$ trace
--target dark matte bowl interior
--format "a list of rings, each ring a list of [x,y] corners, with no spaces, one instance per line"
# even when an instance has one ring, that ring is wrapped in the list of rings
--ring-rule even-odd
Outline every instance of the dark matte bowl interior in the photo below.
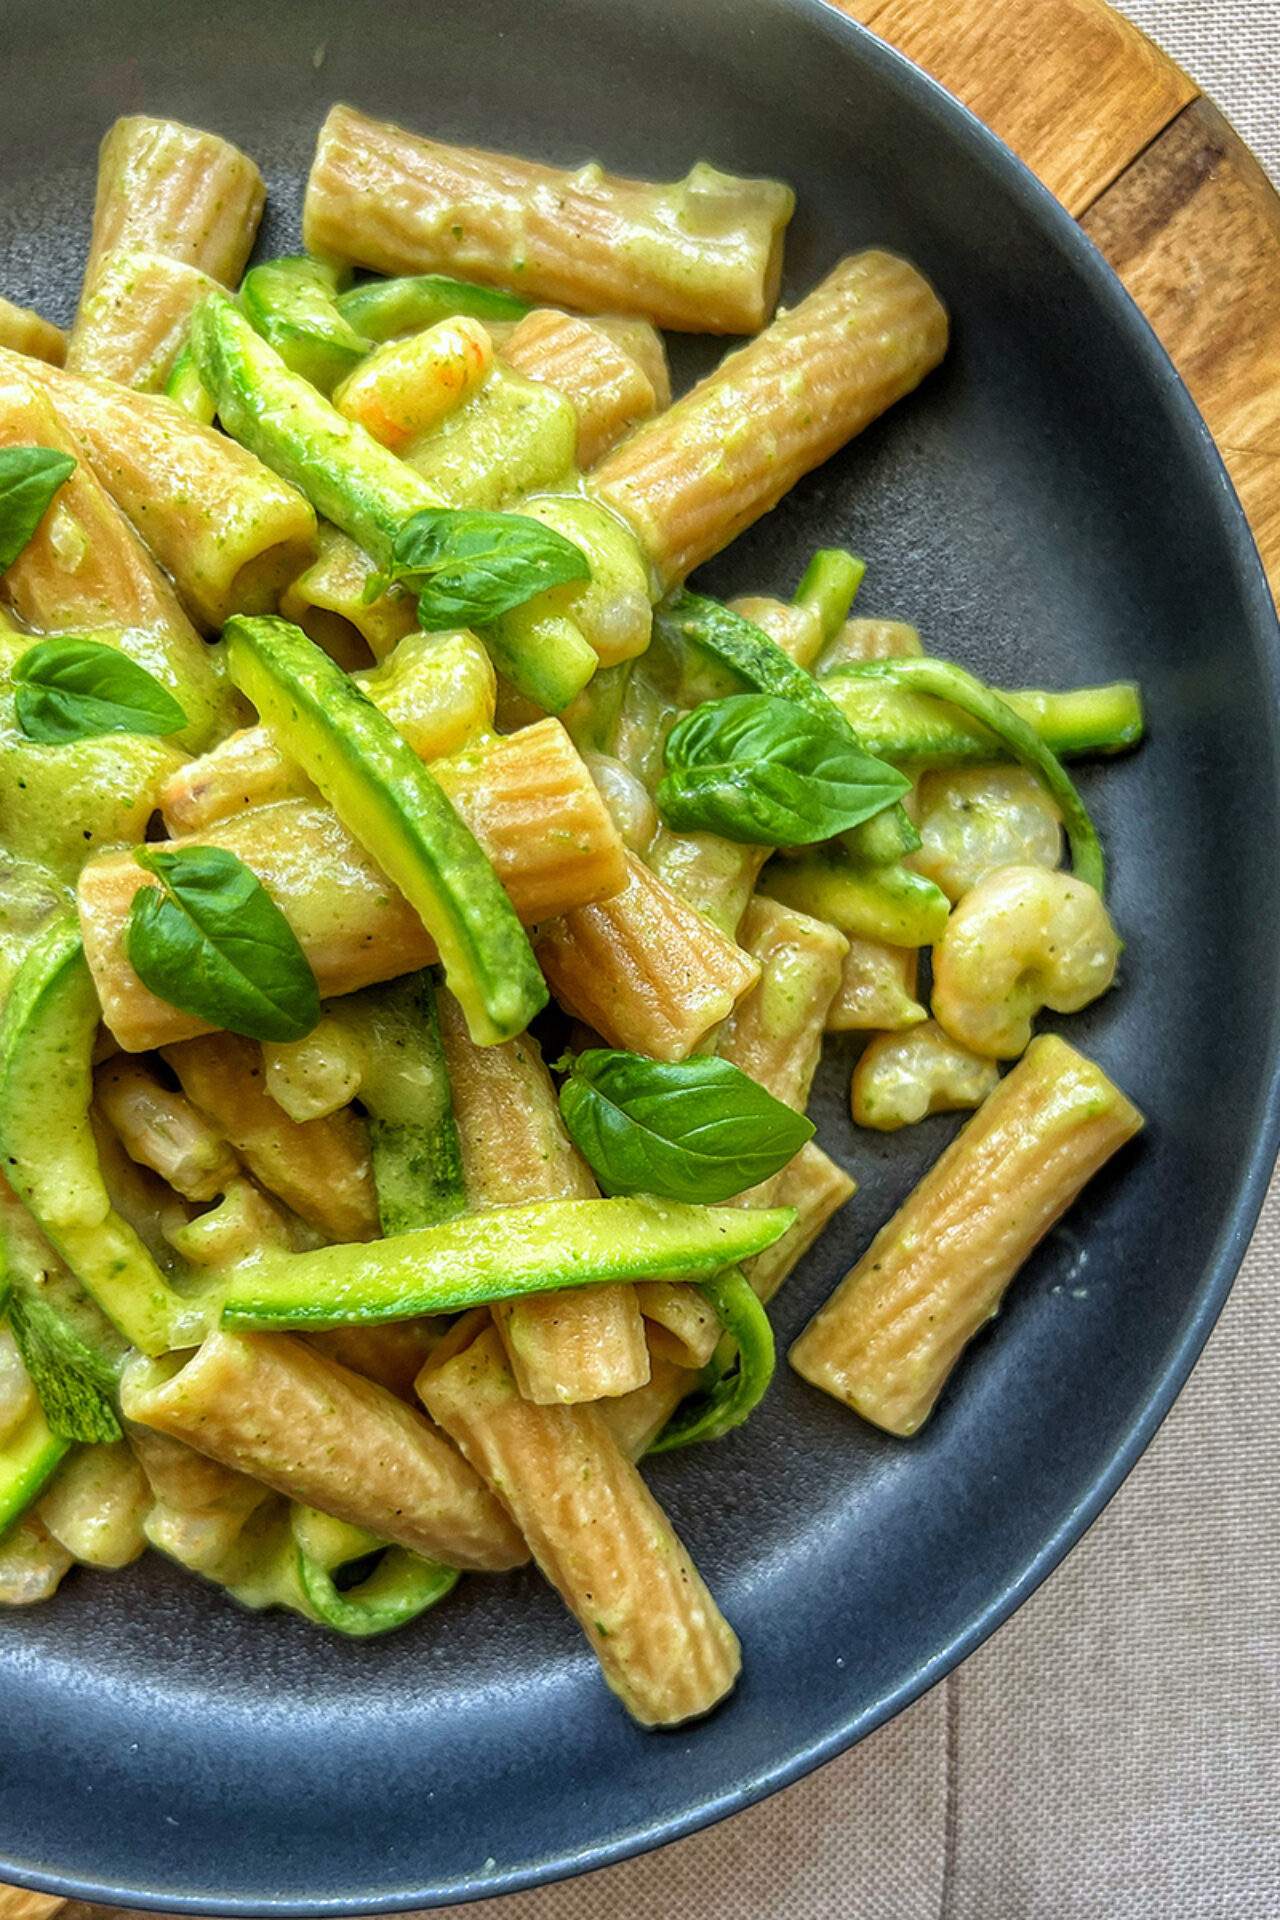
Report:
[[[783,1369],[750,1427],[717,1446],[660,1460],[649,1476],[745,1643],[746,1673],[734,1700],[702,1726],[661,1738],[639,1732],[609,1697],[561,1604],[533,1577],[471,1582],[420,1626],[381,1643],[348,1645],[288,1617],[253,1617],[153,1556],[122,1576],[75,1575],[48,1607],[0,1618],[0,1876],[125,1904],[281,1913],[421,1906],[545,1880],[655,1844],[757,1798],[863,1735],[942,1675],[1029,1592],[1102,1506],[1167,1410],[1222,1302],[1256,1211],[1275,1145],[1277,780],[1275,621],[1243,519],[1203,425],[1146,325],[1064,213],[974,120],[878,43],[808,0],[561,0],[553,9],[518,0],[115,1],[110,7],[0,0],[8,82],[0,148],[0,286],[67,321],[87,237],[97,140],[115,114],[146,109],[218,128],[258,156],[272,192],[266,247],[296,245],[301,186],[318,122],[336,97],[451,138],[670,178],[703,155],[732,170],[785,176],[800,194],[786,277],[794,297],[843,252],[874,243],[905,251],[935,280],[955,315],[955,346],[944,369],[705,572],[709,588],[789,591],[814,545],[847,541],[870,559],[862,608],[915,620],[933,647],[1005,685],[1141,678],[1152,732],[1141,754],[1082,776],[1112,857],[1113,908],[1127,944],[1118,989],[1068,1029],[1143,1105],[1151,1124],[1031,1260],[996,1328],[976,1341],[921,1438],[890,1442]],[[777,1330],[788,1341],[954,1129],[942,1119],[893,1139],[855,1135],[845,1109],[849,1055],[838,1047],[822,1071],[817,1107],[824,1143],[856,1171],[862,1193],[779,1299]]]

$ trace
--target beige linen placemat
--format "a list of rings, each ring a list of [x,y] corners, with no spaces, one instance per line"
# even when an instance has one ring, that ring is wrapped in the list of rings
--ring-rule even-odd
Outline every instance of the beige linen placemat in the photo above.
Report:
[[[876,1736],[795,1787],[699,1836],[576,1881],[446,1912],[454,1920],[963,1920],[1274,1920],[1280,1915],[1280,1553],[1274,1518],[1280,1449],[1280,1191],[1278,1182],[1229,1305],[1195,1375],[1151,1450],[1093,1531],[1033,1600],[949,1680]],[[1184,65],[1223,108],[1280,183],[1280,0],[1127,0],[1124,10]]]

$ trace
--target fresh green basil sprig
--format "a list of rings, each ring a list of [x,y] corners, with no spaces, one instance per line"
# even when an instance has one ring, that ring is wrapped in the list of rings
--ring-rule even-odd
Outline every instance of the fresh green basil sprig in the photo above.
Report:
[[[85,1343],[39,1298],[15,1292],[8,1305],[8,1321],[49,1428],[56,1436],[72,1442],[99,1443],[120,1440],[122,1431],[112,1404],[115,1381],[111,1367]]]
[[[115,733],[164,736],[181,730],[188,718],[178,701],[147,670],[118,649],[89,639],[61,636],[38,642],[19,657],[12,670],[17,721],[24,735],[37,742],[61,745]]]
[[[462,509],[424,509],[411,516],[396,534],[387,576],[375,576],[366,587],[366,596],[376,597],[388,580],[402,582],[418,597],[420,625],[428,631],[490,623],[543,591],[572,581],[590,579],[590,566],[581,549],[560,533],[527,516]]]
[[[0,449],[0,574],[8,569],[29,543],[58,490],[76,467],[76,459],[42,446],[14,446]]]
[[[1027,721],[996,693],[957,664],[930,657],[908,657],[860,663],[843,670],[848,678],[885,680],[935,696],[982,724],[1007,747],[1012,757],[1036,778],[1059,807],[1067,836],[1075,874],[1102,894],[1105,886],[1105,861],[1099,838],[1080,794],[1058,758]]]
[[[703,1372],[700,1390],[682,1402],[650,1447],[649,1453],[661,1453],[720,1438],[745,1422],[766,1392],[775,1371],[776,1347],[768,1313],[740,1268],[734,1267],[708,1281],[696,1283],[715,1311],[727,1336],[713,1360]]]
[[[292,1041],[307,1035],[320,1020],[320,1002],[316,980],[288,920],[250,869],[231,851],[213,847],[173,847],[162,843],[136,848],[137,862],[161,881],[161,888],[140,888],[133,900],[125,928],[125,951],[144,985],[166,1002],[216,1027],[265,1041]]]
[[[791,700],[757,693],[724,698],[693,709],[672,731],[664,748],[666,773],[656,793],[665,824],[678,831],[706,830],[736,842],[769,847],[806,845],[829,839],[874,817],[901,800],[912,784],[901,772],[863,752],[848,733]]]
[[[674,1201],[711,1204],[731,1198],[777,1173],[814,1134],[812,1122],[775,1098],[733,1064],[709,1055],[678,1062],[656,1061],[621,1050],[592,1049],[573,1057],[560,1092],[560,1107],[567,1130],[607,1195],[646,1194]]]

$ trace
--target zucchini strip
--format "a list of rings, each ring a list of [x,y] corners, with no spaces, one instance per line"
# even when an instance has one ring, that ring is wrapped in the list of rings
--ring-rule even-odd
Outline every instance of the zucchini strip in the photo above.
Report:
[[[1105,861],[1101,845],[1083,800],[1057,757],[1040,738],[1031,724],[1001,697],[957,664],[927,657],[872,661],[855,670],[858,677],[887,680],[898,686],[915,687],[945,701],[989,730],[1015,760],[1036,778],[1057,805],[1062,815],[1076,877],[1105,894]]]
[[[547,990],[527,938],[489,862],[451,804],[419,758],[355,684],[301,630],[278,618],[234,618],[225,629],[230,678],[251,700],[287,755],[313,780],[344,826],[363,844],[417,912],[438,946],[449,984],[465,1013],[476,1044],[495,1044],[522,1032],[547,1000]]]
[[[199,1303],[177,1295],[134,1230],[110,1205],[89,1120],[92,1085],[91,1057],[99,1026],[99,1005],[75,921],[56,922],[30,951],[14,982],[0,1022],[0,1151],[8,1180],[50,1242],[122,1335],[146,1354],[161,1354],[176,1344],[198,1341],[204,1315]]]
[[[744,1423],[766,1393],[776,1366],[776,1346],[768,1315],[746,1276],[736,1267],[697,1285],[737,1348],[736,1371],[732,1361],[715,1356],[702,1376],[703,1391],[682,1404],[647,1450],[651,1453],[669,1452],[696,1443],[718,1439]]]
[[[773,1244],[795,1222],[794,1210],[712,1208],[639,1199],[603,1199],[542,1202],[501,1208],[371,1243],[339,1245],[294,1255],[268,1255],[231,1275],[222,1310],[222,1325],[260,1329],[313,1328],[407,1318],[423,1313],[452,1312],[528,1294],[642,1276],[652,1279],[707,1278]]]

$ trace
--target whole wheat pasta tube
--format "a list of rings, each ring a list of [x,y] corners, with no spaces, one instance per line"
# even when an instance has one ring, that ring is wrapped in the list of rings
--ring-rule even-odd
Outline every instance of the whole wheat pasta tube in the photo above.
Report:
[[[719,1343],[722,1329],[717,1316],[697,1288],[686,1283],[662,1281],[639,1281],[634,1289],[639,1306],[647,1325],[647,1336],[651,1354],[669,1359],[681,1367],[696,1369],[707,1364]]]
[[[214,1037],[195,1038],[165,1049],[164,1058],[178,1077],[185,1095],[227,1138],[253,1174],[298,1215],[334,1242],[364,1241],[379,1237],[380,1227],[367,1132],[363,1123],[350,1110],[302,1123],[291,1120],[267,1091],[260,1044],[225,1032]]]
[[[251,250],[265,200],[265,189],[255,164],[221,137],[168,120],[131,116],[115,121],[102,142],[89,256],[85,272],[85,292],[92,291],[104,255],[117,248],[145,249],[184,262],[228,286],[238,283]]]
[[[707,332],[753,332],[766,323],[777,298],[784,230],[794,208],[794,194],[778,182],[734,178],[700,162],[683,181],[665,186],[613,178],[593,163],[570,173],[517,158],[430,142],[341,105],[333,107],[321,132],[304,205],[303,234],[307,249],[392,274],[439,271],[518,289],[532,298],[585,310],[640,314],[662,327]]]
[[[731,1690],[741,1666],[738,1644],[661,1509],[594,1407],[536,1406],[520,1396],[496,1332],[491,1328],[443,1367],[425,1369],[418,1390],[433,1416],[497,1492],[529,1542],[536,1562],[580,1622],[611,1689],[644,1726],[675,1725],[705,1713]]]
[[[1140,1113],[1101,1070],[1055,1035],[1039,1036],[923,1179],[790,1349],[791,1363],[804,1377],[887,1431],[907,1436],[921,1426],[965,1344],[999,1308],[1005,1290],[1027,1257],[1092,1176],[1144,1124]]]
[[[430,763],[458,753],[492,730],[497,680],[483,644],[466,630],[432,636],[417,630],[381,666],[359,676],[363,690],[419,756]],[[191,833],[243,809],[316,792],[309,781],[281,752],[268,728],[257,726],[236,733],[176,771],[161,791],[160,803],[170,834]]]
[[[551,988],[565,1008],[615,1046],[665,1060],[684,1060],[712,1028],[724,1020],[759,978],[759,965],[628,853],[626,889],[600,904],[576,909],[540,929],[537,955]]]
[[[609,897],[627,881],[622,841],[584,766],[560,724],[549,720],[432,769],[491,861],[520,918],[527,924]],[[419,917],[325,805],[297,797],[250,809],[213,823],[174,843],[226,847],[250,867],[285,913],[326,998],[342,995],[433,963],[439,956]],[[155,883],[128,853],[92,860],[79,876],[78,905],[85,946],[108,1026],[125,1051],[142,1051],[210,1031],[207,1025],[160,1000],[145,988],[126,957],[123,933],[138,887]]]
[[[728,602],[729,608],[762,629],[799,665],[808,668],[812,667],[821,650],[823,639],[821,616],[815,606],[780,601],[770,596],[738,595]]]
[[[285,587],[280,600],[280,614],[296,624],[343,665],[358,658],[361,642],[378,662],[417,627],[416,602],[403,588],[395,585],[368,604],[364,599],[365,588],[375,572],[374,563],[355,542],[337,528],[322,522],[319,529],[319,554],[313,563]]]
[[[795,1207],[799,1218],[775,1245],[744,1263],[743,1269],[761,1300],[768,1303],[835,1214],[856,1192],[856,1181],[811,1140],[769,1184],[770,1204]]]
[[[116,383],[40,367],[34,375],[46,387],[80,454],[171,576],[190,615],[207,629],[219,629],[232,612],[261,613],[275,610],[282,588],[315,556],[318,538],[314,512],[303,495],[228,437],[196,421],[162,396],[128,392]]]
[[[145,1519],[152,1502],[148,1481],[126,1440],[74,1448],[46,1493],[37,1504],[35,1514],[54,1539],[81,1563],[116,1570],[136,1560],[146,1549]]]
[[[280,1335],[211,1334],[195,1353],[170,1355],[155,1363],[136,1358],[124,1369],[121,1403],[129,1420],[155,1427],[292,1498],[426,1556],[465,1568],[497,1572],[524,1563],[528,1554],[516,1529],[477,1475],[426,1419],[379,1385],[325,1358],[298,1339]]]
[[[67,350],[67,335],[63,329],[44,319],[37,312],[17,306],[0,296],[0,347],[57,366],[64,364]]]
[[[445,991],[438,996],[441,1031],[462,1155],[466,1196],[473,1211],[541,1199],[586,1199],[599,1197],[594,1180],[563,1128],[555,1092],[536,1041],[528,1034],[498,1046],[475,1047],[454,997]],[[602,1285],[494,1303],[491,1310],[522,1395],[540,1404],[588,1401],[628,1393],[648,1379],[649,1355],[635,1290],[627,1285]]]
[[[250,1515],[270,1496],[266,1486],[199,1453],[185,1443],[155,1428],[128,1422],[127,1436],[151,1489],[154,1501],[142,1524],[149,1543],[195,1571],[205,1571],[217,1565],[233,1547]]]
[[[651,1346],[651,1369],[649,1381],[624,1397],[600,1402],[596,1410],[626,1457],[634,1462],[640,1460],[663,1429],[681,1401],[698,1387],[698,1374],[672,1360]]]
[[[850,935],[840,984],[827,1012],[827,1030],[831,1032],[860,1031],[900,1031],[924,1021],[928,1012],[916,997],[919,950],[891,946]]]
[[[630,353],[597,324],[544,307],[533,311],[520,321],[501,352],[505,362],[528,377],[554,386],[572,402],[578,419],[577,464],[582,470],[590,467],[633,426],[657,412],[659,401],[653,383]]]
[[[189,332],[191,315],[197,303],[218,284],[197,268],[161,254],[119,247],[104,256],[91,289],[85,293],[65,363],[71,371],[104,377],[141,391],[161,392]]]
[[[117,1054],[97,1068],[94,1079],[95,1101],[132,1160],[157,1172],[175,1191],[195,1202],[215,1200],[241,1172],[240,1163],[222,1131],[185,1096],[163,1084],[147,1063]]]
[[[669,382],[661,339],[643,321],[583,320],[545,310],[533,313],[515,329],[502,354],[503,363],[528,379],[554,387],[574,409],[578,464],[594,459],[635,421],[669,400]],[[372,560],[345,533],[323,525],[319,557],[283,593],[279,609],[344,664],[356,661],[361,640],[379,660],[417,623],[414,599],[398,586],[366,604],[362,595],[375,570]],[[473,440],[473,459],[483,452],[480,415],[473,410],[459,441]],[[453,504],[477,505],[463,487]],[[451,478],[441,467],[432,477],[443,485]],[[511,456],[515,469],[520,463],[518,452]],[[516,342],[514,358],[507,350]]]
[[[717,1053],[800,1113],[805,1110],[820,1054],[829,1007],[840,983],[848,943],[830,924],[756,896],[748,906],[739,935],[742,948],[760,964],[761,976],[755,988],[739,1002],[719,1036]]]
[[[910,264],[886,253],[868,252],[842,261],[812,293],[601,462],[592,477],[593,492],[632,523],[660,577],[669,584],[681,579],[774,506],[802,475],[823,462],[917,384],[942,359],[947,343],[947,315],[930,287]]]
[[[408,1320],[369,1325],[354,1325],[312,1332],[306,1342],[328,1358],[358,1374],[372,1380],[416,1408],[415,1382],[425,1362],[439,1348],[448,1324],[444,1317],[420,1316]]]
[[[684,903],[706,918],[728,938],[735,941],[753,889],[769,850],[742,845],[708,832],[674,833],[661,824],[644,852],[645,864]]]
[[[78,461],[31,541],[3,576],[3,594],[19,617],[37,631],[56,632],[113,629],[128,634],[127,651],[176,696],[190,723],[178,737],[184,746],[198,748],[221,727],[230,708],[225,683],[207,648],[188,620],[169,585],[82,455],[81,447],[37,380],[50,370],[14,359],[0,365],[0,445],[40,445],[68,454]]]

